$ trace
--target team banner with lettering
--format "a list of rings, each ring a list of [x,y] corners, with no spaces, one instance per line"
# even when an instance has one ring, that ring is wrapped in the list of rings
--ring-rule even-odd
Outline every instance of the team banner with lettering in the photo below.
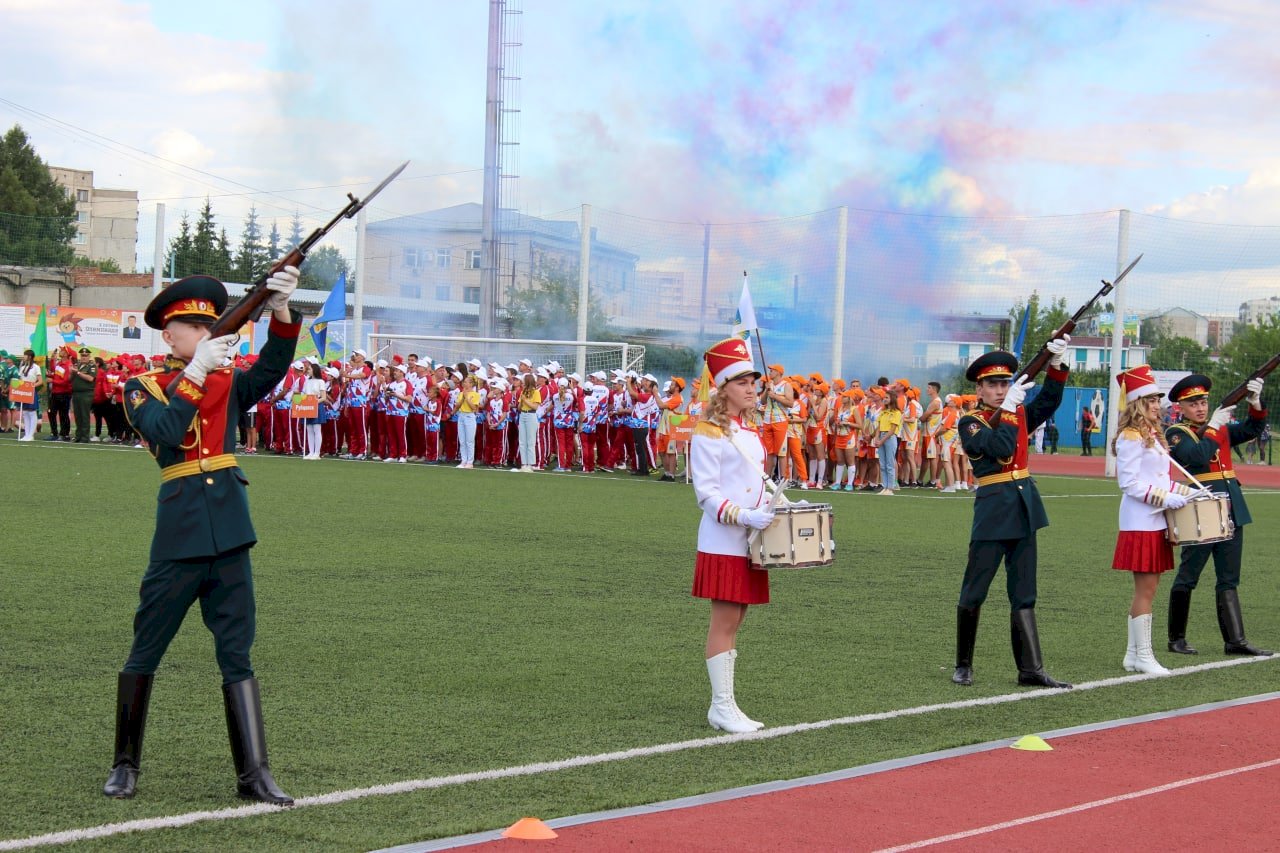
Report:
[[[34,383],[14,380],[11,384],[9,396],[10,401],[19,404],[35,404],[35,388]]]
[[[318,397],[314,395],[294,394],[291,399],[290,418],[295,419],[303,419],[318,418]]]

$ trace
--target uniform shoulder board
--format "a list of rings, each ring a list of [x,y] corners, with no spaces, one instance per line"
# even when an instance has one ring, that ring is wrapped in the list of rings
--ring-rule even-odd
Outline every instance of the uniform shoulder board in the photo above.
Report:
[[[693,435],[711,438],[720,439],[724,437],[724,432],[722,428],[713,422],[706,420],[699,420],[697,424],[694,426]]]

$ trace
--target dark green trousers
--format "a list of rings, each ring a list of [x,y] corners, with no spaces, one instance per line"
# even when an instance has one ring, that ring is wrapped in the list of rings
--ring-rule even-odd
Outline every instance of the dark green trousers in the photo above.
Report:
[[[1037,595],[1037,554],[1036,537],[1034,533],[1022,539],[979,541],[970,541],[969,555],[958,603],[961,607],[972,609],[982,605],[1001,562],[1005,563],[1007,592],[1012,611],[1035,606]]]
[[[151,562],[142,580],[139,606],[135,614],[133,646],[123,672],[153,675],[192,603],[199,599],[203,621],[214,637],[216,659],[226,685],[254,676],[249,655],[257,627],[249,548],[235,552],[203,560]]]
[[[1215,590],[1219,592],[1238,588],[1241,571],[1243,540],[1243,527],[1238,526],[1232,539],[1204,545],[1182,546],[1179,569],[1173,584],[1173,590],[1194,590],[1210,556],[1212,556],[1217,579]]]
[[[77,392],[72,394],[72,408],[75,425],[75,441],[86,442],[90,439],[91,423],[91,416],[93,401],[93,391]]]

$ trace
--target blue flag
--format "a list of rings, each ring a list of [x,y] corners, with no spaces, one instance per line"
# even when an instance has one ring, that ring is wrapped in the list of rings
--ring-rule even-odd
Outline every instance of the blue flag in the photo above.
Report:
[[[1013,344],[1011,351],[1015,358],[1021,360],[1021,355],[1025,344],[1025,340],[1028,328],[1028,324],[1030,312],[1030,304],[1024,310],[1023,316],[1017,336]]]
[[[345,272],[340,274],[332,290],[322,306],[320,313],[313,321],[310,327],[310,333],[317,349],[318,357],[322,362],[326,360],[327,336],[327,328],[329,323],[344,320],[346,316],[346,277]]]

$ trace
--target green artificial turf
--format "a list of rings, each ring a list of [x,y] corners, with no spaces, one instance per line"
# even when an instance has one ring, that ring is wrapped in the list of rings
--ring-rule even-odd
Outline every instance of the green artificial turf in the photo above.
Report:
[[[689,486],[606,475],[533,475],[440,467],[251,457],[244,460],[259,541],[253,555],[259,616],[254,662],[262,687],[272,768],[283,788],[298,797],[381,784],[493,769],[705,737],[709,693],[702,653],[708,606],[688,595],[699,514]],[[115,676],[129,649],[132,613],[152,531],[158,471],[144,452],[99,446],[23,445],[0,439],[0,650],[0,773],[11,789],[0,818],[0,839],[238,805],[211,641],[194,608],[157,673],[137,799],[112,802],[98,793],[111,760]],[[359,850],[505,826],[524,815],[554,817],[817,773],[921,752],[1269,691],[1278,683],[1271,662],[1002,705],[938,712],[518,778],[481,782],[83,842],[91,850]],[[896,496],[833,494],[839,557],[830,568],[773,573],[771,606],[752,608],[739,638],[737,696],[744,710],[770,727],[1015,692],[1002,573],[983,614],[971,690],[952,686],[955,601],[966,553],[972,498],[904,489]],[[1131,579],[1110,569],[1118,499],[1110,481],[1046,477],[1039,480],[1053,525],[1040,534],[1040,627],[1048,672],[1059,678],[1084,681],[1121,675]],[[1251,640],[1262,645],[1279,641],[1280,583],[1265,555],[1276,552],[1280,496],[1253,491],[1241,598]],[[1154,634],[1162,663],[1182,666],[1222,659],[1209,570],[1193,604],[1189,636],[1202,655],[1186,659],[1162,652],[1168,580],[1157,598]]]

